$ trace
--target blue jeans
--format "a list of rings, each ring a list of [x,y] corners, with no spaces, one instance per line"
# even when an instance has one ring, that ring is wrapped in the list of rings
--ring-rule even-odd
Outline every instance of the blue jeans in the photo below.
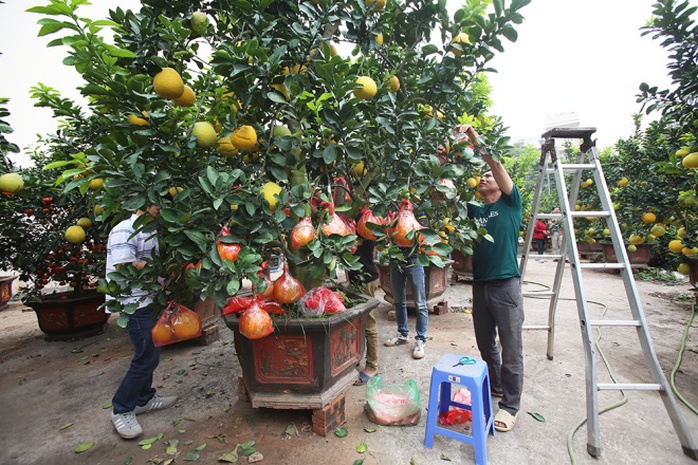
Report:
[[[144,406],[154,395],[156,390],[152,385],[153,373],[158,365],[162,349],[154,346],[152,338],[152,329],[158,320],[152,313],[152,307],[146,307],[137,310],[134,314],[129,316],[128,327],[129,334],[135,351],[128,370],[112,400],[113,412],[117,414],[121,413],[132,412],[137,405]]]
[[[426,335],[428,324],[428,311],[426,299],[425,282],[425,275],[423,267],[419,265],[411,263],[407,264],[401,263],[401,267],[395,266],[391,267],[391,284],[395,308],[396,319],[399,333],[404,336],[408,336],[406,297],[406,283],[409,278],[413,296],[417,309],[416,330],[417,334],[415,338],[426,342]]]

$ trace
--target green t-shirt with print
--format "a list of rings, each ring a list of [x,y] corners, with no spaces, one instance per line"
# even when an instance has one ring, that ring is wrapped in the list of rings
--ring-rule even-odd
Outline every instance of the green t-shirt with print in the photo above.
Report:
[[[518,190],[515,185],[510,195],[502,194],[499,200],[491,204],[468,204],[468,213],[471,218],[475,219],[480,227],[486,228],[488,233],[494,239],[494,243],[484,239],[475,245],[472,260],[474,281],[487,281],[505,279],[520,276],[518,264],[518,244],[519,230],[522,219],[522,201]]]

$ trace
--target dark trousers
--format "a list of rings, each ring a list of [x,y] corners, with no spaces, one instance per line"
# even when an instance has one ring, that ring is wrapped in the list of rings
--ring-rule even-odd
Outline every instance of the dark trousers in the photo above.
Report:
[[[520,410],[524,376],[524,363],[522,329],[524,320],[523,299],[520,277],[508,279],[473,283],[473,320],[477,345],[482,358],[488,365],[491,386],[492,390],[504,394],[498,405],[513,415]],[[500,352],[497,342],[497,334],[502,348]]]
[[[546,240],[544,238],[542,239],[536,239],[537,247],[537,251],[539,255],[544,255],[545,245]]]

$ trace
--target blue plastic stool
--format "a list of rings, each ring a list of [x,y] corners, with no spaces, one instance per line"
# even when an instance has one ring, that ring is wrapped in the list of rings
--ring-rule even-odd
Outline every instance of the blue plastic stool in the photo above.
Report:
[[[432,370],[430,386],[428,410],[424,443],[425,447],[432,448],[434,435],[439,434],[474,445],[476,465],[486,465],[487,461],[486,441],[488,433],[495,434],[493,412],[488,369],[486,362],[478,358],[472,358],[475,364],[455,366],[462,357],[452,354],[445,354],[439,360]],[[438,421],[439,414],[448,411],[450,406],[454,406],[472,411],[472,423],[471,436],[439,426]],[[461,385],[467,388],[471,394],[471,407],[452,401],[451,390],[451,384]],[[484,415],[486,422],[482,421]]]

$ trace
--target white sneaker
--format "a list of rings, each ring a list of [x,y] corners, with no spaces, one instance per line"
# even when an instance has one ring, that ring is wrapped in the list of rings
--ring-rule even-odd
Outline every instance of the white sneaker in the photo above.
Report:
[[[114,425],[117,432],[123,439],[132,439],[137,437],[143,433],[142,428],[139,423],[134,412],[128,412],[120,414],[115,414],[112,410],[111,416],[111,420]]]
[[[176,396],[161,397],[156,394],[143,406],[135,406],[134,412],[136,415],[156,410],[159,410],[168,408],[175,404],[177,400]]]
[[[415,342],[414,348],[412,353],[412,357],[415,359],[422,359],[425,355],[425,342],[418,338]]]
[[[384,345],[388,347],[390,347],[407,344],[408,340],[407,336],[404,336],[398,333],[396,336],[386,341],[385,341]]]

